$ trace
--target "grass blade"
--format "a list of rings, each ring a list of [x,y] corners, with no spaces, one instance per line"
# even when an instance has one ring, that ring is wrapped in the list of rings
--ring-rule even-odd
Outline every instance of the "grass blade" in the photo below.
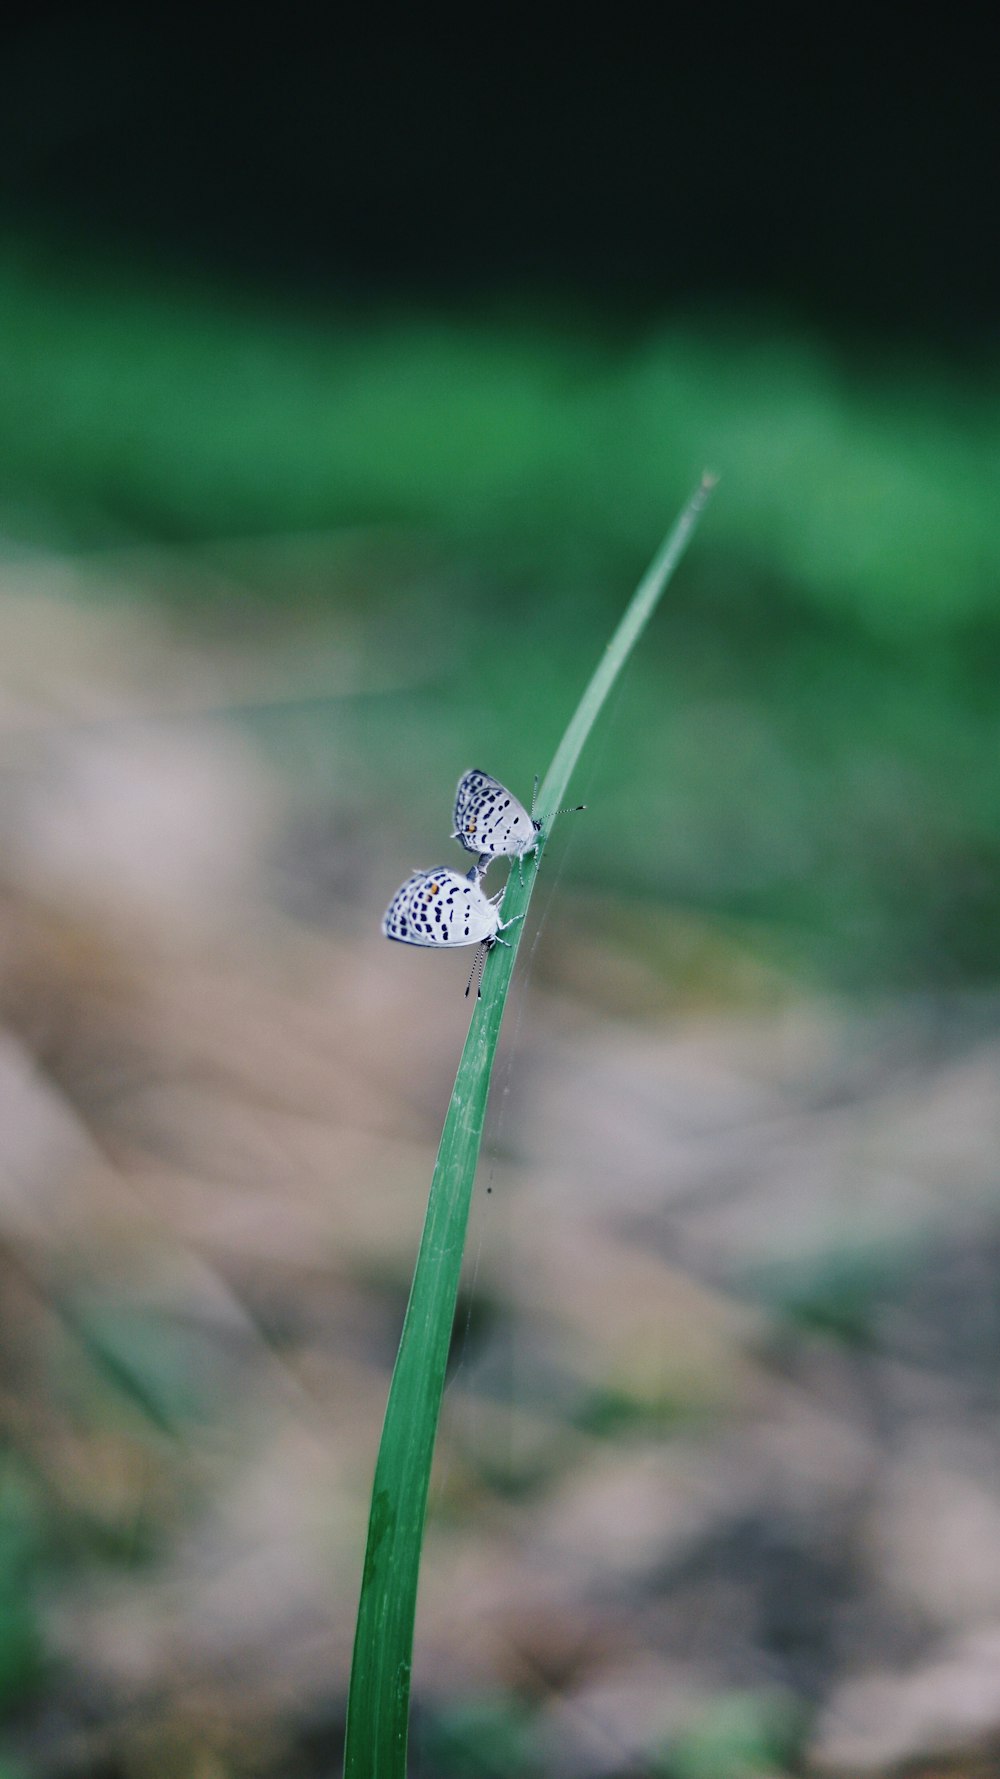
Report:
[[[473,1186],[498,1035],[524,922],[509,929],[510,947],[497,946],[486,960],[481,999],[476,1004],[444,1124],[412,1285],[390,1389],[375,1474],[349,1696],[344,1769],[346,1779],[405,1779],[411,1657],[419,1564],[429,1480]],[[633,596],[567,728],[541,786],[535,811],[542,824],[537,852],[525,861],[523,883],[517,869],[511,870],[502,909],[505,920],[526,914],[552,815],[565,797],[570,776],[597,716],[680,559],[715,483],[707,475],[688,503]]]

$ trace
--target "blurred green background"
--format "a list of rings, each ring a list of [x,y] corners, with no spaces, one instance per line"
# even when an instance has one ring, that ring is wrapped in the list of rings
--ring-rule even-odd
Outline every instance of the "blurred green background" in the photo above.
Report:
[[[313,758],[333,733],[355,761],[358,812],[388,797],[392,815],[422,834],[472,743],[523,788],[550,753],[583,677],[675,508],[706,463],[723,477],[711,524],[636,669],[630,694],[637,741],[601,769],[602,823],[582,824],[576,867],[588,882],[781,927],[802,964],[855,989],[974,982],[997,972],[1000,766],[993,742],[1000,700],[996,486],[1000,425],[994,364],[977,376],[894,348],[889,366],[803,325],[689,316],[614,328],[602,314],[561,327],[550,301],[532,315],[374,303],[362,312],[289,298],[281,309],[222,287],[85,261],[24,238],[8,242],[1,290],[4,354],[0,440],[9,549],[51,543],[82,552],[99,584],[108,551],[162,547],[162,590],[187,617],[217,615],[213,584],[227,579],[226,621],[288,630],[325,612],[349,614],[365,657],[361,677],[410,678],[411,686],[344,713],[316,712]]]
[[[355,19],[255,37],[183,9],[169,22],[41,7],[3,25],[8,102],[0,128],[0,777],[4,1159],[0,1679],[12,1777],[315,1774],[336,1770],[366,1479],[428,1171],[464,1017],[459,976],[380,944],[377,919],[407,869],[448,856],[448,803],[460,772],[480,764],[528,795],[629,592],[705,466],[721,477],[711,511],[574,786],[589,812],[560,831],[552,890],[493,1147],[505,1181],[549,1179],[538,1250],[574,1253],[566,1219],[581,1216],[616,1304],[592,1359],[572,1359],[573,1289],[544,1316],[516,1290],[517,1237],[490,1229],[463,1336],[469,1423],[459,1413],[429,1552],[428,1600],[414,1773],[601,1776],[893,1771],[902,1759],[992,1763],[1000,1712],[907,1714],[909,1675],[991,1673],[1000,1586],[943,1603],[890,1538],[902,1471],[915,1549],[954,1511],[956,1564],[994,1540],[996,1300],[995,1046],[1000,955],[1000,457],[989,67],[974,45],[846,17],[824,42],[734,16],[664,21],[661,35],[452,37]],[[538,1527],[580,1475],[709,1459],[720,1471],[651,1487],[662,1508],[635,1570],[586,1572],[557,1624],[528,1595]],[[708,1515],[680,1555],[692,1507],[725,1491],[787,1389],[864,1449],[833,1508],[823,1492]],[[449,1674],[446,1602],[475,1601],[488,1565],[513,1568],[508,1655]],[[273,1535],[275,1568],[248,1576],[216,1638],[205,1576],[238,1575]],[[273,1591],[288,1607],[253,1648],[225,1638]],[[497,1544],[471,1575],[433,1541],[476,1536]],[[617,1538],[612,1486],[573,1562]],[[266,1463],[248,1457],[262,1376],[268,1395]],[[887,1702],[840,1694],[885,1662]],[[615,1345],[630,1305],[648,1295],[651,1323]],[[288,1469],[312,1479],[308,1502],[289,1508]],[[629,1243],[663,1269],[635,1279]],[[968,1462],[940,1463],[948,1428]],[[559,1191],[576,1166],[584,1205]]]

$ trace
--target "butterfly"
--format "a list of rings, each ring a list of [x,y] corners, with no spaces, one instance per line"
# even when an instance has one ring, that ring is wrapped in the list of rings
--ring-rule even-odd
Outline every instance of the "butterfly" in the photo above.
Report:
[[[459,840],[466,849],[477,854],[481,868],[496,856],[509,856],[518,859],[519,873],[523,882],[523,859],[538,848],[542,825],[500,781],[480,769],[469,769],[460,780],[456,791],[453,838]]]
[[[413,872],[396,892],[383,919],[382,930],[392,940],[423,947],[456,947],[480,944],[484,946],[483,958],[497,944],[510,945],[499,934],[524,916],[519,915],[508,921],[501,921],[499,907],[504,891],[489,899],[480,886],[478,866],[473,866],[467,877],[447,867]]]

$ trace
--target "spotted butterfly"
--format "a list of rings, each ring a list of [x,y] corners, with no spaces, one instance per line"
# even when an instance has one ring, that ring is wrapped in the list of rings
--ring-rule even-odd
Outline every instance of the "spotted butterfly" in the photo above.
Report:
[[[457,787],[454,815],[454,831],[452,836],[470,851],[482,856],[509,856],[522,858],[536,848],[541,825],[499,781],[480,769],[471,769],[464,774]]]
[[[466,877],[444,866],[433,870],[415,871],[396,892],[383,920],[383,931],[389,939],[424,947],[456,947],[483,943],[489,948],[498,943],[509,943],[499,939],[499,933],[514,922],[501,922],[498,905],[504,892],[489,899],[480,887],[476,866]]]
[[[480,978],[487,953],[497,944],[510,945],[500,933],[524,917],[520,914],[505,922],[500,920],[499,905],[504,891],[489,899],[480,887],[478,866],[473,866],[466,877],[446,867],[428,871],[415,871],[397,891],[383,919],[383,931],[389,939],[425,947],[454,947],[482,944],[478,968]],[[468,997],[476,970],[475,964],[465,991]]]
[[[452,838],[459,840],[466,849],[477,854],[481,865],[487,865],[494,856],[516,857],[523,882],[523,859],[537,849],[542,825],[498,780],[480,769],[471,769],[463,775],[457,787]]]

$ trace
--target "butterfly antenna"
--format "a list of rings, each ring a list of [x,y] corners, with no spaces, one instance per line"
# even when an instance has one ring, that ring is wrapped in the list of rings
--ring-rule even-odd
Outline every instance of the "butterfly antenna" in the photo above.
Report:
[[[560,814],[579,812],[586,809],[587,805],[582,804],[575,806],[567,806],[551,812],[553,817]],[[531,817],[534,822],[534,811],[536,806],[539,782],[539,776],[536,772],[534,779],[531,809]],[[535,822],[536,829],[540,824]]]

